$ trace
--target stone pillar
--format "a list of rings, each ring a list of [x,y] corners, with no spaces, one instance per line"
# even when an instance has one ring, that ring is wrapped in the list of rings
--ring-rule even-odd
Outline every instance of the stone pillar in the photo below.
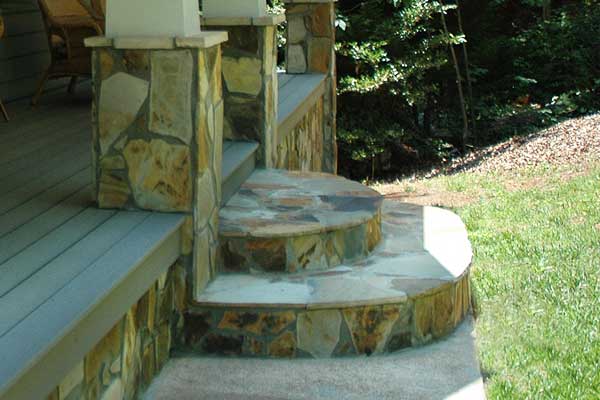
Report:
[[[221,43],[227,40],[227,32],[204,32],[191,37],[116,38],[112,39],[101,37],[87,39],[86,44],[93,49],[93,164],[95,197],[100,208],[138,209],[187,214],[182,247],[183,258],[193,269],[193,287],[196,294],[202,291],[216,271],[216,254],[218,242],[218,214],[220,201],[223,109],[221,74]]]
[[[335,0],[283,0],[286,8],[286,17],[288,22],[286,56],[286,65],[287,73],[293,74],[320,73],[327,75],[326,90],[324,97],[324,107],[323,172],[337,173],[336,111],[337,113],[336,97],[335,29]]]
[[[223,92],[225,107],[224,138],[234,140],[252,140],[260,143],[259,164],[268,167],[273,167],[273,155],[277,134],[277,96],[278,92],[277,69],[277,46],[276,27],[285,20],[284,15],[269,15],[260,17],[216,17],[203,19],[203,30],[226,30],[229,35],[229,41],[223,45]]]

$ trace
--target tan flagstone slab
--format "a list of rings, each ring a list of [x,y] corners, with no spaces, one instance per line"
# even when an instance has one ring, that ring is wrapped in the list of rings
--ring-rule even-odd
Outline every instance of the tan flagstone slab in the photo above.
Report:
[[[220,212],[221,219],[220,234],[225,237],[266,237],[297,236],[330,231],[358,226],[374,218],[379,211],[382,199],[380,194],[365,186],[338,176],[320,173],[295,172],[280,170],[256,170],[242,186],[240,190]]]
[[[179,50],[177,51],[154,51],[151,55],[152,73],[149,109],[150,118],[149,123],[150,131],[179,139],[186,144],[190,143],[193,135],[192,126],[191,106],[192,102],[191,98],[192,92],[191,88],[193,69],[193,58],[190,50]]]
[[[201,305],[217,305],[243,307],[261,307],[319,309],[384,304],[396,304],[404,302],[413,297],[433,292],[439,288],[457,281],[467,274],[471,262],[472,252],[464,225],[458,217],[450,211],[389,201],[385,201],[383,207],[383,243],[365,260],[343,265],[324,271],[310,271],[294,274],[273,274],[265,273],[257,275],[237,274],[220,275],[195,301]],[[394,223],[411,225],[410,231],[427,239],[416,240],[408,245],[395,237]]]
[[[120,72],[111,76],[102,82],[100,90],[100,94],[99,109],[100,113],[99,124],[99,135],[101,152],[103,154],[107,153],[110,147],[117,139],[135,120],[141,108],[148,96],[148,91],[150,84],[144,80],[122,72]]]
[[[313,311],[299,314],[297,320],[297,338],[298,348],[309,353],[316,358],[325,358],[331,356],[340,339],[340,330],[342,322],[342,317],[340,312],[336,310],[325,310],[321,311]]]

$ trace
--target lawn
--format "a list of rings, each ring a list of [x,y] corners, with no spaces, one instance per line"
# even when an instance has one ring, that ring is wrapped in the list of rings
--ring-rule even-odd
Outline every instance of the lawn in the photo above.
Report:
[[[477,301],[477,337],[481,367],[486,383],[487,396],[491,399],[600,399],[600,162],[559,167],[540,166],[509,173],[484,173],[466,172],[424,180],[405,181],[379,189],[407,201],[438,204],[449,207],[461,215],[467,226],[475,252],[472,279]]]

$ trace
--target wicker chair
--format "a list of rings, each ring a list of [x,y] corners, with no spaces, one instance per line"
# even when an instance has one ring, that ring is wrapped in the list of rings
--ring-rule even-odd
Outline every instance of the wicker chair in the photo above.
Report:
[[[83,0],[79,0],[86,8],[89,7],[90,14],[94,17],[102,29],[104,32],[105,30],[106,6],[106,0],[90,0],[90,6],[87,5]]]
[[[33,105],[37,104],[47,81],[51,79],[70,77],[69,92],[73,92],[77,83],[77,79],[82,76],[91,76],[91,51],[84,46],[84,39],[90,36],[103,35],[102,29],[99,24],[77,0],[38,0],[46,28],[51,55],[51,61],[50,65],[43,75],[32,100]]]

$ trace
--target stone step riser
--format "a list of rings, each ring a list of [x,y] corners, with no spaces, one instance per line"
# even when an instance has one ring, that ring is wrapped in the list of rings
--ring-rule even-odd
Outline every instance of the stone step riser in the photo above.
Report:
[[[189,353],[252,357],[293,358],[307,357],[322,358],[355,355],[367,355],[388,353],[412,346],[424,344],[449,334],[464,318],[470,309],[471,301],[468,269],[464,274],[455,280],[398,303],[373,305],[358,305],[334,308],[310,309],[280,306],[280,308],[237,308],[224,306],[194,307],[185,315],[186,334],[179,338],[178,350]]]
[[[368,187],[330,174],[273,170],[256,170],[220,212],[220,243],[223,262],[219,272],[232,273],[272,272],[277,273],[292,273],[327,270],[348,262],[356,262],[366,258],[380,242],[382,236],[381,219],[382,196]]]
[[[259,238],[247,237],[241,238],[221,237],[220,241],[223,258],[222,272],[250,273],[255,272],[269,272],[292,273],[307,271],[314,271],[330,269],[345,263],[359,261],[367,257],[381,241],[381,213],[379,212],[370,220],[357,226],[322,233],[278,238]]]

